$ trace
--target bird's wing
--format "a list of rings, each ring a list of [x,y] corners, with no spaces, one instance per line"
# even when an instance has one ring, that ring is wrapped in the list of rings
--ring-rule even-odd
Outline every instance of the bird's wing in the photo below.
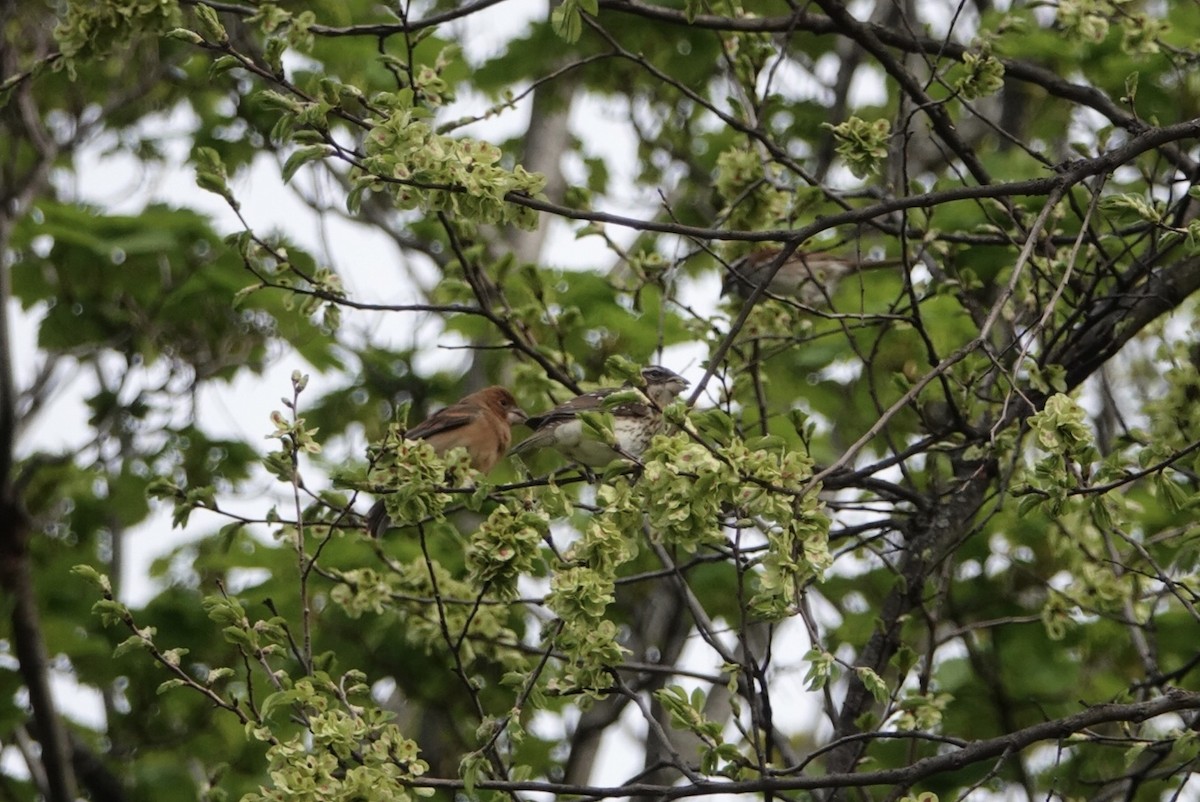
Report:
[[[510,453],[520,454],[530,450],[544,447],[573,449],[582,441],[598,440],[594,434],[585,434],[577,420],[578,413],[589,411],[602,411],[610,413],[619,427],[622,420],[627,421],[649,419],[658,415],[658,411],[649,405],[633,402],[622,403],[604,411],[598,400],[594,405],[575,405],[572,409],[561,410],[557,408],[539,417],[534,433],[520,442],[511,449]],[[568,435],[559,429],[574,426]],[[606,464],[609,460],[605,459],[596,464]]]
[[[616,418],[645,418],[657,415],[658,411],[652,407],[646,404],[637,402],[625,402],[617,405],[606,410]]]
[[[557,439],[555,431],[557,425],[552,426],[546,426],[539,429],[530,436],[519,442],[510,449],[509,453],[514,454],[520,454],[533,449],[556,445]]]
[[[425,439],[466,426],[479,419],[484,412],[478,405],[460,401],[438,411],[405,433],[406,439]]]
[[[581,412],[597,410],[601,407],[604,398],[616,391],[619,388],[601,388],[577,396],[543,413],[529,417],[525,423],[532,429],[539,429],[549,423],[558,422],[575,417]]]

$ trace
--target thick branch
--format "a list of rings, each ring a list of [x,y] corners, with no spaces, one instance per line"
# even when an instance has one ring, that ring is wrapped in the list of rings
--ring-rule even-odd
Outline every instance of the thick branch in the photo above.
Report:
[[[35,724],[35,733],[41,746],[41,760],[47,780],[47,791],[50,802],[75,802],[75,785],[70,756],[71,752],[66,730],[54,704],[49,682],[49,662],[43,640],[28,550],[29,521],[8,485],[0,501],[0,582],[11,607],[12,641],[20,672],[28,693]]]
[[[1132,291],[1107,299],[1099,314],[1064,344],[1060,352],[1054,355],[1051,361],[1066,368],[1067,387],[1077,387],[1150,323],[1179,306],[1185,299],[1200,288],[1200,256],[1193,255],[1154,272],[1147,281]]]
[[[909,522],[901,572],[884,603],[879,618],[879,626],[859,655],[856,666],[869,668],[882,675],[901,644],[901,630],[908,615],[922,603],[926,592],[926,580],[948,555],[972,533],[976,514],[982,505],[993,475],[992,466],[979,462],[958,461],[955,467],[954,478],[956,490],[945,504],[917,516]],[[835,724],[835,740],[858,732],[857,720],[873,705],[873,697],[855,672],[848,676],[848,689]],[[827,763],[830,774],[851,772],[867,745],[866,741],[853,740],[830,752]]]
[[[756,794],[794,790],[815,790],[835,788],[860,788],[917,783],[929,777],[1018,752],[1040,742],[1063,739],[1101,724],[1120,722],[1140,723],[1164,714],[1184,710],[1200,710],[1200,693],[1171,689],[1166,695],[1149,701],[1129,704],[1100,704],[1066,717],[1037,724],[996,738],[975,742],[958,750],[919,760],[906,767],[869,772],[832,774],[821,776],[771,777],[739,782],[705,781],[689,785],[671,786],[638,783],[616,786],[582,786],[540,781],[503,781],[480,780],[475,785],[476,789],[509,792],[535,792],[592,797],[597,799],[635,795],[658,795],[664,799],[678,799],[717,794]],[[426,778],[411,782],[411,786],[458,790],[465,788],[463,781],[456,779]]]
[[[929,208],[950,202],[973,199],[1047,196],[1058,190],[1073,186],[1093,176],[1108,173],[1147,152],[1181,140],[1200,137],[1200,118],[1158,128],[1148,128],[1122,145],[1089,159],[1080,159],[1056,165],[1056,175],[1043,178],[975,186],[962,186],[904,197],[887,199],[867,206],[816,218],[812,223],[797,228],[757,231],[725,230],[674,223],[644,220],[621,215],[577,209],[515,193],[506,196],[507,201],[539,211],[550,213],[564,218],[619,225],[637,230],[654,231],[701,239],[753,242],[802,242],[824,231],[841,226],[864,223],[893,213],[916,208]],[[434,188],[458,192],[456,187],[440,186]],[[379,180],[394,183],[405,183],[383,176]]]
[[[53,701],[49,681],[49,664],[42,635],[28,547],[31,525],[25,513],[14,474],[17,422],[16,418],[17,398],[12,358],[11,325],[7,315],[11,305],[11,266],[3,255],[10,252],[11,235],[16,222],[46,185],[49,169],[58,151],[45,130],[30,92],[29,83],[18,88],[15,103],[18,113],[14,125],[29,141],[36,156],[25,171],[13,174],[17,180],[0,194],[0,586],[5,592],[11,614],[13,647],[29,697],[47,783],[46,791],[50,802],[74,802],[75,784],[67,733]],[[0,50],[0,72],[14,75],[17,66],[15,52]],[[5,14],[0,16],[0,24],[8,21]]]

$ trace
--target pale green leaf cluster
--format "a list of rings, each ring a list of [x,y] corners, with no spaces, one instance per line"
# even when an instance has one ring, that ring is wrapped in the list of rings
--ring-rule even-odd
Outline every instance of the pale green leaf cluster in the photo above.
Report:
[[[720,521],[729,514],[742,525],[756,528],[766,536],[769,547],[756,576],[757,588],[751,603],[758,614],[773,618],[789,615],[802,584],[820,576],[831,562],[827,538],[830,523],[814,490],[802,495],[798,489],[812,476],[812,461],[805,453],[785,448],[771,437],[754,444],[735,438],[715,452],[680,431],[674,435],[655,437],[645,455],[646,469],[631,489],[632,509],[644,511],[649,534],[655,539],[690,553],[703,546],[724,543],[725,535]]]
[[[1130,193],[1123,193],[1106,196],[1102,202],[1102,207],[1107,210],[1151,223],[1159,223],[1163,221],[1163,213],[1160,207],[1142,195]]]
[[[865,666],[857,666],[854,670],[859,679],[875,699],[877,703],[886,703],[890,697],[890,691],[886,683],[880,675],[870,668]]]
[[[148,497],[173,503],[172,522],[174,526],[182,526],[186,525],[193,511],[197,509],[216,509],[216,492],[212,486],[204,486],[185,488],[174,481],[165,477],[158,477],[147,484],[146,491]]]
[[[91,566],[84,564],[79,564],[72,567],[72,572],[90,582],[106,596],[113,594],[111,582],[107,575],[101,573]]]
[[[304,417],[298,416],[294,400],[283,398],[283,402],[291,411],[290,417],[276,410],[271,413],[270,418],[275,430],[266,438],[278,441],[279,448],[267,454],[262,463],[270,473],[283,482],[290,483],[297,480],[300,456],[304,454],[311,455],[320,454],[321,446],[314,436],[319,432],[319,428],[309,428]],[[307,384],[307,377],[294,371],[292,379],[295,394],[293,398],[297,397]]]
[[[733,465],[717,458],[705,445],[694,442],[685,434],[679,433],[671,436],[656,436],[644,455],[646,466],[639,480],[635,483],[633,503],[645,512],[650,537],[692,553],[703,546],[724,543],[724,535],[720,523],[723,509],[740,491],[741,484]]]
[[[375,120],[365,139],[366,155],[361,164],[363,172],[355,180],[357,188],[389,192],[399,208],[452,212],[457,216],[483,223],[510,224],[532,229],[537,223],[537,212],[507,201],[510,194],[536,196],[544,189],[544,176],[529,172],[519,165],[509,170],[500,164],[502,152],[495,145],[471,138],[455,138],[437,133],[431,124],[426,111],[413,105],[411,91],[405,91],[376,97],[375,104],[389,112],[385,118]]]
[[[549,515],[533,502],[509,500],[495,508],[473,535],[466,556],[468,568],[476,586],[485,587],[502,599],[513,599],[517,594],[517,582],[521,576],[532,572],[539,557],[542,544],[549,534]]]
[[[752,149],[739,147],[726,150],[720,154],[717,160],[717,171],[714,185],[718,194],[726,204],[727,224],[733,228],[758,228],[770,226],[785,218],[792,205],[792,196],[769,182],[762,156]]]
[[[608,668],[619,664],[626,650],[617,643],[617,626],[603,617],[614,598],[615,582],[619,568],[637,554],[637,538],[640,531],[637,515],[629,512],[633,503],[629,485],[621,481],[615,485],[601,485],[596,498],[606,512],[590,517],[579,538],[564,555],[566,563],[555,571],[551,580],[551,590],[546,599],[547,608],[558,617],[560,624],[553,641],[565,657],[559,676],[551,680],[548,686],[551,691],[579,690],[599,699],[599,691],[609,686]]]
[[[307,53],[312,49],[314,38],[310,28],[316,21],[316,16],[311,9],[295,13],[286,10],[273,3],[261,3],[254,14],[247,18],[247,22],[258,22],[263,33],[269,36],[267,49],[276,50],[282,43]],[[277,61],[276,57],[268,56],[268,60],[274,65]],[[283,39],[272,35],[283,32]]]
[[[633,488],[633,503],[646,513],[652,537],[688,551],[725,541],[720,522],[728,512],[750,525],[768,529],[795,527],[798,534],[805,526],[802,518],[818,512],[813,521],[819,531],[827,529],[828,521],[819,514],[820,506],[814,491],[806,495],[806,502],[797,504],[798,488],[812,476],[812,461],[805,453],[784,448],[781,442],[770,438],[751,444],[736,438],[714,450],[681,432],[672,435],[655,437],[646,453],[646,470]],[[825,559],[820,557],[809,569],[814,573],[824,569]]]
[[[580,537],[565,555],[568,564],[554,573],[546,606],[559,617],[562,627],[554,642],[570,661],[556,687],[591,692],[606,685],[607,669],[622,651],[615,641],[616,629],[603,617],[612,601],[619,567],[635,556],[641,536],[686,553],[727,542],[723,520],[759,530],[769,543],[756,575],[755,612],[776,618],[791,612],[802,584],[817,578],[830,563],[827,539],[829,524],[814,490],[804,495],[798,489],[812,474],[812,460],[803,453],[787,450],[770,440],[755,448],[737,439],[715,451],[684,432],[657,436],[643,455],[644,468],[634,481],[621,477],[598,488],[598,512],[589,518]]]
[[[927,693],[910,693],[897,702],[898,715],[894,718],[894,726],[900,731],[933,732],[941,725],[944,711],[953,699],[950,694],[931,692]]]
[[[142,35],[167,31],[179,24],[181,14],[177,0],[69,0],[54,31],[54,35],[68,68],[74,74],[76,62],[107,56]]]
[[[637,555],[641,522],[636,509],[630,486],[623,482],[616,485],[602,485],[597,492],[598,501],[605,507],[606,513],[589,517],[581,538],[572,544],[566,555],[568,562],[579,562],[609,577],[615,577],[618,569]]]
[[[1061,639],[1072,626],[1079,622],[1081,615],[1110,614],[1141,620],[1147,618],[1151,608],[1142,599],[1142,580],[1134,573],[1122,571],[1119,566],[1107,561],[1097,562],[1092,555],[1108,553],[1115,533],[1101,528],[1084,512],[1060,517],[1055,527],[1048,532],[1060,567],[1070,579],[1066,585],[1049,593],[1041,611],[1042,622],[1051,638]]]
[[[235,598],[225,595],[204,597],[202,603],[209,618],[220,627],[225,640],[259,659],[270,657],[286,651],[287,637],[284,620],[276,616],[269,619],[252,620],[241,603]]]
[[[655,697],[669,714],[673,727],[690,732],[699,739],[700,769],[705,775],[720,775],[735,779],[742,779],[749,776],[747,762],[736,744],[726,742],[723,736],[724,727],[722,723],[709,719],[704,712],[706,696],[698,687],[689,695],[685,689],[677,685],[655,691]]]
[[[808,666],[805,678],[805,687],[812,692],[828,686],[829,681],[837,676],[837,664],[835,654],[816,648],[812,648],[804,656],[804,661]]]
[[[1065,35],[1099,43],[1106,37],[1109,29],[1109,18],[1113,9],[1113,4],[1107,0],[1060,0],[1056,17],[1057,22],[1063,28]]]
[[[1200,396],[1200,373],[1191,352],[1199,333],[1193,324],[1188,337],[1169,350],[1164,349],[1163,357],[1168,360],[1169,367],[1159,376],[1160,388],[1147,402],[1146,413],[1150,435],[1147,450],[1139,453],[1143,467],[1164,458],[1170,450],[1185,447],[1200,434],[1200,405],[1196,404]]]
[[[963,56],[963,64],[968,72],[955,83],[955,89],[963,98],[971,100],[992,95],[999,91],[1004,86],[1004,68],[1002,63],[991,55],[986,47],[981,53],[966,52]]]
[[[330,590],[330,600],[340,606],[350,618],[356,619],[367,613],[380,614],[394,605],[393,597],[397,591],[394,573],[384,574],[370,568],[360,568],[338,572],[341,581]]]
[[[1022,503],[1023,509],[1040,502],[1047,502],[1055,515],[1063,509],[1072,491],[1077,488],[1086,476],[1090,476],[1096,454],[1092,432],[1086,421],[1086,414],[1082,407],[1069,396],[1059,393],[1048,398],[1042,410],[1030,417],[1029,423],[1039,446],[1047,455],[1036,462],[1027,477],[1030,486],[1035,493]]]
[[[585,620],[596,622],[601,619],[612,599],[614,585],[613,580],[600,570],[582,565],[566,566],[555,572],[552,580],[551,591],[547,598],[547,607],[565,622]]]
[[[299,452],[314,454],[321,452],[321,446],[314,436],[319,432],[319,428],[307,428],[303,416],[289,419],[280,412],[276,411],[271,414],[271,420],[275,427],[275,431],[272,437],[280,441],[283,453],[290,457]]]
[[[751,601],[753,609],[759,614],[768,618],[779,619],[793,614],[801,591],[805,584],[819,578],[832,563],[832,556],[828,547],[829,518],[825,515],[818,499],[814,494],[795,499],[792,516],[765,529],[769,547],[757,577],[758,585]]]
[[[349,676],[336,683],[319,671],[316,677],[298,680],[292,688],[279,691],[263,701],[264,717],[274,708],[283,707],[301,716],[307,729],[286,740],[274,742],[268,751],[270,787],[244,797],[245,802],[311,800],[311,802],[409,800],[414,792],[410,783],[428,770],[414,741],[404,737],[390,720],[393,715],[369,704],[361,706],[350,702],[350,695],[365,695],[368,689],[361,681],[361,677]],[[251,727],[251,734],[262,735],[262,729]]]
[[[1162,38],[1172,27],[1164,20],[1152,17],[1143,12],[1134,12],[1123,17],[1120,24],[1122,36],[1121,47],[1123,52],[1130,55],[1153,55],[1159,53],[1162,48]]]
[[[1108,35],[1111,27],[1116,26],[1121,34],[1121,50],[1130,55],[1151,55],[1159,53],[1162,48],[1162,38],[1172,27],[1164,20],[1150,15],[1142,11],[1130,11],[1125,0],[1059,0],[1056,20],[1068,36],[1095,43],[1102,42]]]
[[[372,486],[386,487],[394,491],[382,496],[392,523],[397,526],[409,526],[442,517],[452,497],[441,488],[463,486],[472,473],[469,463],[469,456],[464,449],[455,449],[441,457],[426,440],[405,440],[403,427],[392,424],[381,443],[369,477]]]
[[[193,161],[195,165],[197,185],[204,190],[220,195],[235,211],[240,207],[234,196],[228,184],[228,174],[220,156],[215,149],[208,147],[198,147],[193,154]]]
[[[1039,446],[1044,450],[1074,462],[1090,461],[1095,455],[1093,435],[1086,421],[1086,411],[1068,395],[1060,393],[1048,398],[1042,410],[1030,417],[1029,423],[1037,438]]]
[[[554,638],[554,644],[563,654],[558,674],[547,682],[547,691],[554,693],[577,692],[586,697],[598,699],[603,697],[612,684],[610,674],[614,667],[622,663],[628,651],[618,643],[618,628],[614,622],[601,618],[577,616],[562,619],[560,627]],[[547,601],[548,607],[557,612],[555,603],[574,590],[595,596],[596,580],[577,569],[570,569],[554,577],[554,591]]]
[[[756,304],[745,322],[744,330],[751,336],[786,336],[798,333],[802,335],[811,331],[814,327],[813,316],[791,304]],[[753,379],[747,372],[734,377],[734,391],[752,389]]]
[[[229,40],[228,33],[218,16],[216,11],[209,5],[202,3],[195,5],[195,17],[202,34],[207,40],[221,44],[227,44]]]
[[[1049,594],[1040,611],[1041,622],[1051,640],[1062,640],[1074,622],[1072,614],[1074,607],[1066,598],[1058,594]]]
[[[852,173],[860,179],[879,172],[887,156],[891,129],[889,120],[882,118],[871,121],[852,116],[844,122],[837,124],[824,124],[832,132],[837,140],[836,152],[841,156]]]
[[[1050,589],[1041,608],[1041,619],[1050,638],[1060,639],[1084,616],[1102,614],[1137,621],[1148,620],[1153,608],[1144,597],[1143,578],[1135,571],[1123,570],[1123,564],[1140,561],[1145,555],[1141,534],[1134,532],[1134,522],[1145,515],[1143,506],[1122,491],[1122,482],[1127,480],[1128,466],[1119,452],[1100,462],[1082,407],[1061,393],[1048,399],[1043,410],[1029,419],[1039,447],[1048,454],[1024,474],[1030,492],[1018,505],[1022,513],[1034,512],[1049,516],[1044,535],[1052,548],[1056,566],[1067,579],[1065,585]],[[1179,509],[1192,502],[1185,489],[1160,472],[1153,476],[1154,487],[1167,508]],[[1141,453],[1146,461],[1169,452],[1169,446],[1150,446]],[[1120,554],[1128,548],[1129,556]]]
[[[594,16],[598,14],[598,0],[565,0],[553,9],[551,16],[551,24],[556,34],[569,43],[577,42],[582,32],[583,24],[582,14],[586,13]]]

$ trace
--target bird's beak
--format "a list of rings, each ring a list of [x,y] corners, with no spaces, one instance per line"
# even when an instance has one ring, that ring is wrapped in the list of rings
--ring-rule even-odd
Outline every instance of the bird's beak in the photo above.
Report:
[[[527,415],[521,408],[513,408],[507,412],[507,420],[512,425],[523,423],[527,420]]]

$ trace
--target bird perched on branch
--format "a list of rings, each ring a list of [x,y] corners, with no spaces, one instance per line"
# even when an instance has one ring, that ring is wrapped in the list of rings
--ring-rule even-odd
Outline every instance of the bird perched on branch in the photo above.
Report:
[[[655,435],[666,428],[660,411],[688,387],[688,381],[669,369],[659,366],[649,366],[641,371],[645,398],[606,404],[604,400],[623,389],[632,389],[633,386],[600,388],[580,395],[544,413],[529,418],[527,422],[535,433],[511,449],[516,454],[543,447],[554,448],[568,458],[589,467],[602,467],[619,458],[638,458]],[[597,432],[585,425],[580,415],[587,412],[609,412],[612,417],[612,432],[617,448],[604,441]]]
[[[856,260],[825,253],[808,253],[797,250],[781,265],[767,286],[767,291],[774,295],[795,299],[805,306],[816,307],[827,306],[841,279],[854,272],[903,264],[904,260],[897,258],[874,260]],[[731,263],[724,279],[722,293],[748,298],[755,289],[766,280],[781,250],[777,248],[766,248],[751,252]]]
[[[407,440],[424,440],[431,444],[437,454],[442,455],[456,448],[467,450],[471,467],[482,472],[489,472],[505,453],[511,442],[511,425],[526,421],[526,415],[508,389],[498,386],[492,386],[471,394],[433,414],[404,434]],[[389,521],[383,500],[379,500],[371,508],[367,517],[367,529],[375,538],[380,536],[388,529]]]

